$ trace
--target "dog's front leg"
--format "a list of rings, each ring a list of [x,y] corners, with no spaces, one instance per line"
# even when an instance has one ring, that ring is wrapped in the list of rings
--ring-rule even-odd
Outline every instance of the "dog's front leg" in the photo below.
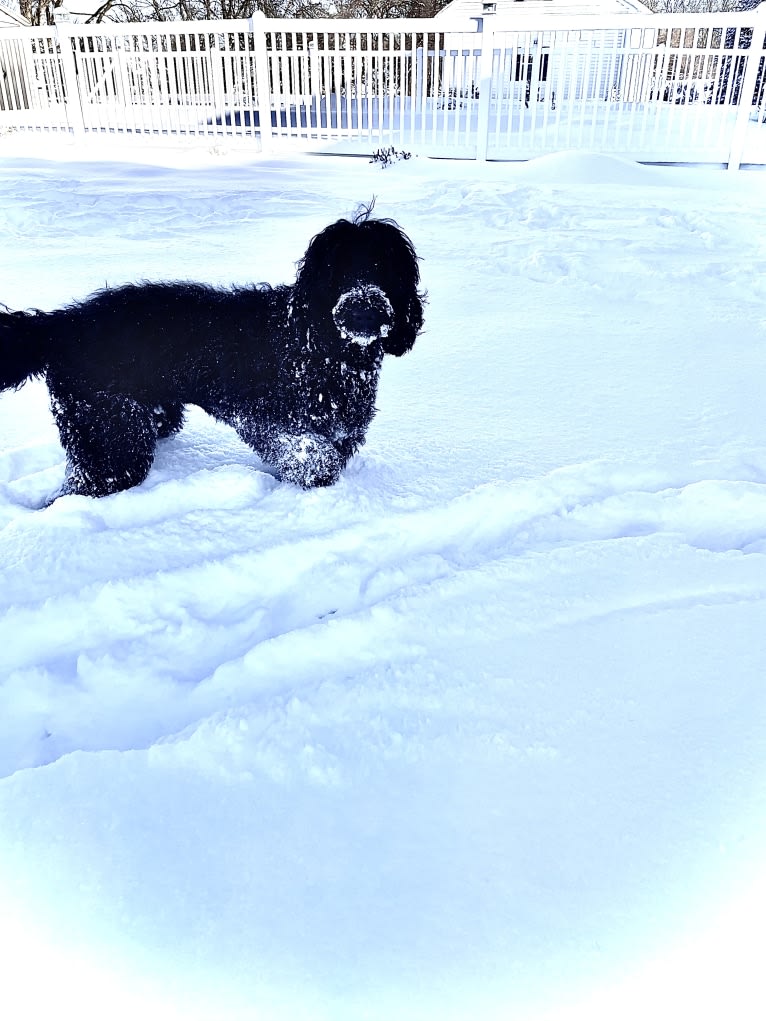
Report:
[[[333,445],[326,439],[314,433],[277,433],[274,443],[275,453],[273,463],[283,481],[291,482],[306,489],[315,487],[332,485],[338,480],[343,465]]]
[[[273,424],[255,423],[238,416],[233,419],[232,423],[243,440],[252,447],[261,459],[275,470],[280,480],[295,484],[305,489],[331,485],[337,481],[345,461],[339,455],[329,440],[314,432],[294,432]]]
[[[342,467],[343,469],[366,440],[363,434],[361,436],[349,435],[334,440],[333,445],[338,455]]]

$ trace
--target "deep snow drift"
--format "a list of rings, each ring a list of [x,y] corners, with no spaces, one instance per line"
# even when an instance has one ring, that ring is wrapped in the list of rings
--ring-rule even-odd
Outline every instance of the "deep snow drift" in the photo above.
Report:
[[[71,496],[35,511],[63,478],[63,462],[41,382],[0,397],[0,1012],[7,1019],[133,1017],[278,1021],[408,1021],[412,1019],[762,1019],[765,1010],[766,780],[766,175],[652,168],[568,153],[518,166],[407,160],[384,170],[363,160],[314,157],[254,160],[218,151],[81,162],[71,150],[29,156],[10,138],[0,140],[0,302],[48,309],[110,283],[166,277],[224,282],[289,281],[311,235],[371,197],[413,237],[429,296],[425,332],[408,357],[384,362],[377,414],[366,445],[334,488],[304,493],[265,474],[233,432],[192,411],[184,433],[164,444],[144,486],[100,501]]]

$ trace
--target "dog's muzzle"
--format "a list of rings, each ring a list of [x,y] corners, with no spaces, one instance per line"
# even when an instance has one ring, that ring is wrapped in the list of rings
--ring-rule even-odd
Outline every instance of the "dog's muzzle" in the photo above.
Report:
[[[343,338],[365,346],[388,335],[393,324],[394,316],[392,305],[383,291],[375,285],[360,285],[343,293],[332,310],[333,319],[340,334]]]

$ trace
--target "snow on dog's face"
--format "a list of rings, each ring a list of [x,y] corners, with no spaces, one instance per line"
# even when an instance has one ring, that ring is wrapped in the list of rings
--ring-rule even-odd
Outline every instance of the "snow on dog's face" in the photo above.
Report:
[[[387,337],[394,323],[394,311],[390,301],[381,288],[372,284],[360,284],[342,293],[332,310],[332,317],[342,338],[365,347],[377,340]]]

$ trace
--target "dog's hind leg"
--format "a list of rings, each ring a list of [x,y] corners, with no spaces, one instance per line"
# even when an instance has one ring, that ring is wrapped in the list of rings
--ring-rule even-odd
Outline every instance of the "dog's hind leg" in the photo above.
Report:
[[[64,397],[53,394],[51,404],[61,441],[67,456],[67,476],[60,495],[75,494],[99,497],[127,489],[144,481],[153,462],[157,433],[153,409],[129,397],[102,393],[86,398],[69,395]]]

